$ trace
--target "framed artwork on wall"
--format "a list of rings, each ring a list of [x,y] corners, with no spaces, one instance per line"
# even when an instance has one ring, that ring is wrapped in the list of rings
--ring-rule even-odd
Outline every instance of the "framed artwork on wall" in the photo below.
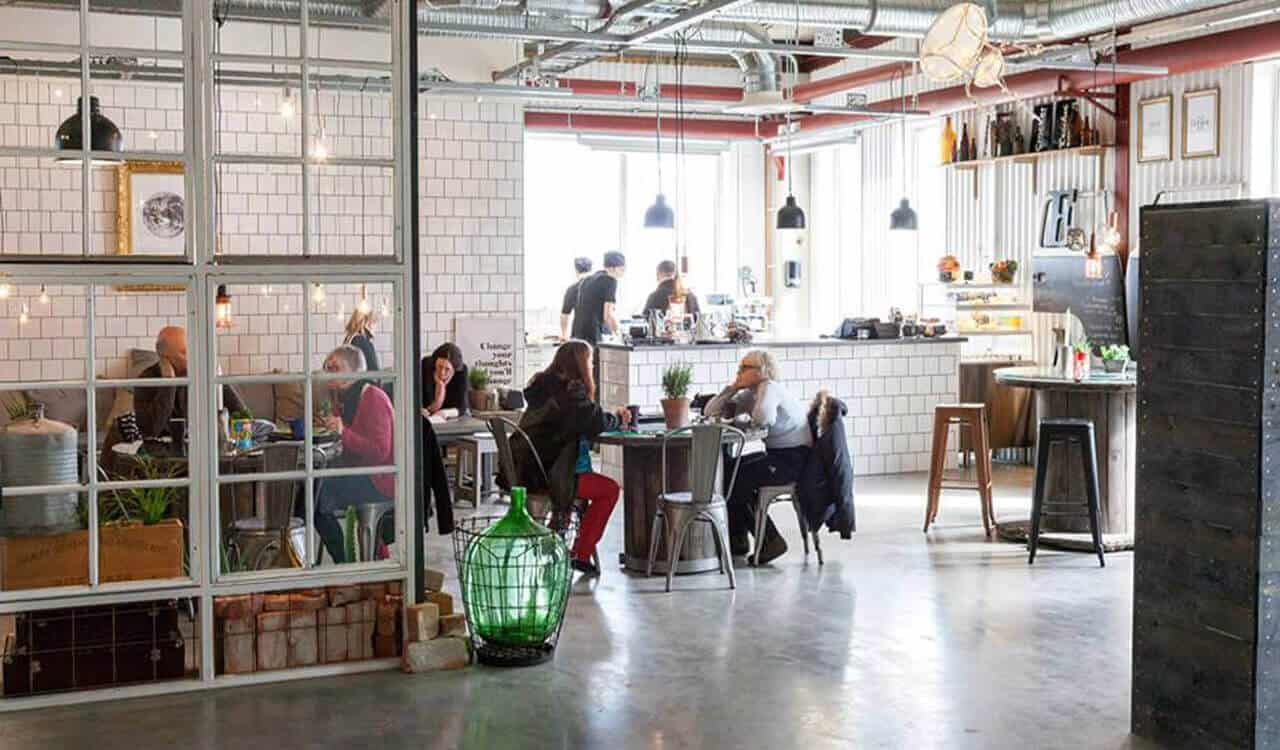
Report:
[[[1172,98],[1171,94],[1144,99],[1139,102],[1138,123],[1138,163],[1166,161],[1172,159],[1173,149],[1172,124],[1173,117]]]
[[[1187,92],[1183,93],[1182,154],[1183,159],[1210,158],[1219,156],[1220,144],[1220,93],[1217,87],[1208,89]]]
[[[182,257],[185,253],[186,231],[186,215],[184,170],[181,161],[125,161],[116,170],[116,255],[168,257]],[[117,292],[185,291],[185,286],[145,285],[118,285]]]

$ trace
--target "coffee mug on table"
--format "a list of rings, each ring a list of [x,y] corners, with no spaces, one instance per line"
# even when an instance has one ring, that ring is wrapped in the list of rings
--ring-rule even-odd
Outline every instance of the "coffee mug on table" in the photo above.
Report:
[[[633,430],[638,428],[640,417],[640,405],[628,405],[626,407],[630,414],[630,426]]]

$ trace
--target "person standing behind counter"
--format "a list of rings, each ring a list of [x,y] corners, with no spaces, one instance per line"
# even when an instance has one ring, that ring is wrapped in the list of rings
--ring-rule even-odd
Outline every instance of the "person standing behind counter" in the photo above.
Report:
[[[767,429],[764,452],[743,456],[728,504],[730,542],[733,554],[746,554],[759,488],[766,486],[789,484],[799,481],[813,445],[813,436],[808,421],[808,409],[780,383],[781,372],[774,357],[766,351],[754,350],[744,355],[740,362],[735,380],[708,403],[703,410],[704,415],[712,417],[732,417],[744,413],[750,413],[752,426]],[[758,564],[765,564],[785,553],[788,546],[770,519],[766,527],[765,538]]]
[[[625,276],[626,264],[625,257],[621,252],[611,251],[604,254],[604,270],[598,271],[579,282],[579,293],[572,326],[573,338],[585,341],[595,347],[605,333],[617,334],[620,328],[615,315],[618,280]]]
[[[670,260],[663,260],[658,264],[656,275],[658,286],[648,297],[642,314],[647,318],[651,312],[655,311],[665,314],[673,307],[684,314],[695,315],[700,312],[699,304],[696,295],[686,289],[675,262]]]
[[[592,261],[585,257],[579,257],[574,259],[574,264],[577,280],[567,288],[563,299],[560,320],[560,336],[562,341],[568,340],[570,332],[570,322],[577,306],[580,287],[584,279],[590,275],[593,265]]]

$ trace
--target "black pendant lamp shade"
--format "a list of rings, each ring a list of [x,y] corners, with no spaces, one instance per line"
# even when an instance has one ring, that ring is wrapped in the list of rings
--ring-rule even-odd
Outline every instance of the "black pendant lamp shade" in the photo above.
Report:
[[[786,199],[785,205],[779,209],[777,215],[776,228],[780,230],[789,229],[804,229],[806,225],[806,221],[804,212],[798,205],[794,196],[789,194]]]
[[[123,148],[123,139],[119,128],[108,118],[100,112],[98,97],[90,97],[90,125],[91,149],[96,152],[121,152]],[[59,150],[71,152],[65,157],[60,157],[58,161],[69,161],[78,162],[81,157],[83,128],[82,124],[83,108],[83,97],[77,99],[77,111],[61,123],[57,130],[55,138],[55,147]],[[94,161],[106,161],[101,157],[97,157]]]
[[[662,193],[658,193],[654,203],[646,210],[644,218],[644,228],[665,228],[669,229],[674,227],[674,213],[672,209],[665,201],[665,197]]]
[[[900,202],[899,206],[891,212],[891,223],[890,230],[901,230],[914,231],[918,229],[918,218],[916,213],[911,207],[907,198],[903,198]]]

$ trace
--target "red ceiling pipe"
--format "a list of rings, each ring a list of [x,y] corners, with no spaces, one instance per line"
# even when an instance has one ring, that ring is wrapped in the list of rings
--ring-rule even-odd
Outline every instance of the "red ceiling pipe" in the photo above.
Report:
[[[673,101],[680,95],[691,101],[736,102],[741,101],[743,93],[742,89],[728,86],[663,84],[660,89],[661,97]],[[637,96],[637,83],[629,81],[595,80],[591,79],[560,79],[561,87],[571,89],[575,94],[617,96]]]
[[[1280,22],[1273,22],[1122,53],[1119,60],[1124,63],[1165,66],[1172,75],[1244,63],[1280,54]],[[1060,87],[1083,89],[1110,84],[1113,80],[1103,63],[1096,77],[1093,71],[1038,70],[1008,76],[1004,81],[1014,97],[1022,99],[1053,95]],[[964,85],[919,94],[917,108],[938,114],[1006,101],[1009,95],[997,87],[972,90],[972,97],[966,95]],[[809,117],[798,121],[798,129],[802,131],[819,130],[858,122],[857,116],[827,114]],[[883,111],[897,110],[903,105],[900,97],[872,103],[871,108]],[[1118,73],[1115,80],[1122,84],[1160,76],[1132,73]]]
[[[656,118],[597,114],[577,114],[550,112],[526,112],[524,118],[526,129],[531,130],[651,135],[655,132]],[[687,137],[729,139],[758,139],[754,122],[685,118],[683,132]],[[662,117],[662,131],[664,135],[675,136],[680,127],[675,117]]]
[[[912,67],[910,63],[895,63],[864,69],[841,75],[797,85],[794,90],[794,99],[799,102],[809,102],[820,97],[844,92],[858,87],[889,80],[894,77],[911,72]]]

